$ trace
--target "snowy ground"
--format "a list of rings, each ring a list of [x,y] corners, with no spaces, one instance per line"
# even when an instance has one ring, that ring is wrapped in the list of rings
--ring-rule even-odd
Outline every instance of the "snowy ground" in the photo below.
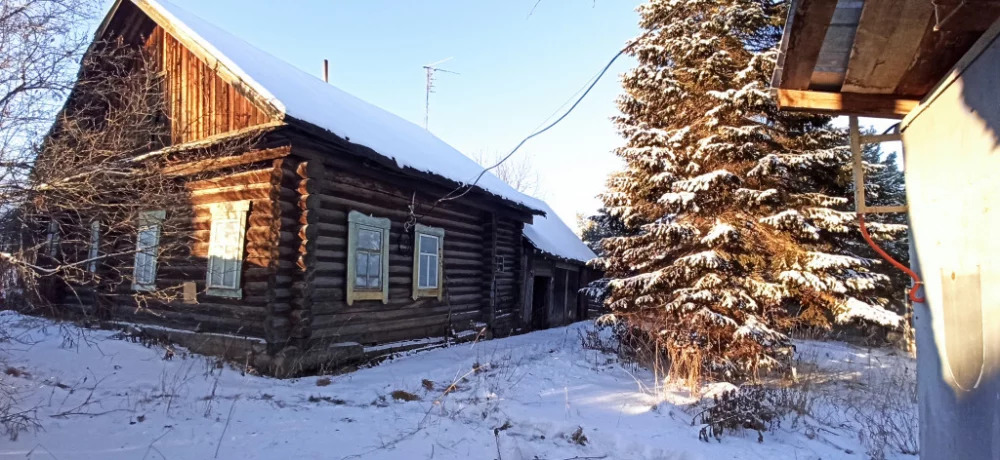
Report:
[[[808,416],[789,416],[759,444],[755,432],[723,437],[721,442],[700,442],[691,416],[699,411],[698,399],[676,385],[655,385],[651,373],[620,365],[614,357],[582,347],[580,335],[590,325],[582,324],[509,338],[411,354],[346,375],[280,380],[246,375],[204,357],[179,352],[168,361],[163,348],[116,339],[113,332],[91,330],[0,311],[0,329],[16,339],[0,345],[1,383],[18,394],[21,409],[32,409],[42,426],[39,431],[22,433],[16,441],[0,438],[0,459],[187,459],[216,458],[513,459],[791,459],[867,458],[865,421],[871,419],[915,429],[913,402],[907,395],[913,378],[911,360],[886,351],[871,351],[839,343],[800,342],[800,354],[811,363],[800,363],[799,388]],[[916,459],[889,447],[888,458]],[[894,441],[879,438],[878,444],[888,446]],[[723,387],[705,387],[706,394]]]

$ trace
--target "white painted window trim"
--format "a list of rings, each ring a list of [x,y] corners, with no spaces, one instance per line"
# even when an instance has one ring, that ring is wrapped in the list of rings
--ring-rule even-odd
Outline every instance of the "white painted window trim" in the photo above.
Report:
[[[250,204],[250,200],[210,204],[209,206],[212,215],[208,253],[208,265],[206,275],[206,295],[242,299],[241,278],[244,258],[246,225]],[[235,225],[237,230],[235,236],[237,240],[233,246],[238,254],[223,254],[223,261],[216,260],[213,254],[220,251],[218,247],[228,242],[222,241],[221,225]],[[217,283],[213,282],[213,275],[218,270],[226,270],[226,260],[231,260],[235,262],[233,280],[231,284]]]
[[[423,297],[437,297],[440,301],[443,297],[444,262],[443,250],[445,233],[444,229],[417,224],[414,231],[413,275],[412,276],[412,296],[414,300]],[[420,250],[421,236],[427,236],[435,238],[438,241],[436,258],[437,260],[437,277],[435,286],[424,286],[420,284],[420,260],[421,254]]]
[[[133,280],[132,289],[138,291],[150,291],[155,290],[155,285],[157,274],[157,266],[160,238],[162,223],[165,218],[165,210],[156,210],[154,211],[147,211],[140,214],[138,230],[136,234],[136,249],[133,267]],[[144,249],[140,244],[140,235],[145,231],[152,231],[154,236],[153,244]],[[148,263],[151,271],[151,279],[144,283],[140,279],[139,275],[140,265]]]
[[[49,222],[47,233],[46,243],[49,257],[54,259],[59,256],[61,243],[61,224],[56,220],[54,219]]]
[[[347,305],[352,305],[355,300],[380,300],[384,303],[388,303],[389,279],[389,240],[391,224],[390,219],[370,216],[357,211],[351,211],[348,215],[347,269],[346,298]],[[380,260],[381,264],[381,289],[374,290],[368,289],[359,289],[355,287],[357,271],[356,261],[358,238],[358,230],[363,227],[369,230],[381,232]]]
[[[96,273],[98,266],[98,258],[100,254],[100,250],[99,249],[101,237],[100,233],[101,229],[100,221],[95,219],[90,222],[90,238],[87,257],[87,271],[91,273]]]

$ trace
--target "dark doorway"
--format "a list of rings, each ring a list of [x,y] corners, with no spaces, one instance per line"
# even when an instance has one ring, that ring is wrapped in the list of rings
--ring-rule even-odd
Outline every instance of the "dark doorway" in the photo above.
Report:
[[[549,289],[551,282],[551,278],[540,276],[534,277],[532,300],[532,329],[537,330],[549,328]]]

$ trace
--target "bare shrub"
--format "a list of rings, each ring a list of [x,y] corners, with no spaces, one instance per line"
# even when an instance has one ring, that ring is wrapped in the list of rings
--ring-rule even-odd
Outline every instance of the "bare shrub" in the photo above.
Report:
[[[757,432],[759,442],[763,442],[763,433],[780,424],[781,419],[785,412],[779,401],[778,392],[774,389],[758,385],[744,385],[735,390],[728,391],[714,397],[714,403],[709,407],[695,416],[692,421],[692,425],[701,424],[703,428],[699,429],[699,439],[707,442],[712,438],[720,441],[725,432],[739,432],[745,430],[752,430]]]
[[[914,455],[919,454],[919,429],[916,411],[917,393],[915,371],[908,366],[893,366],[868,372],[867,377],[858,388],[845,397],[843,403],[848,408],[848,414],[858,425],[858,436],[870,457],[876,460],[885,459],[890,452]]]
[[[36,431],[42,428],[37,415],[37,410],[34,408],[22,408],[18,406],[19,392],[5,382],[0,382],[0,433],[14,442],[22,432],[27,432]]]

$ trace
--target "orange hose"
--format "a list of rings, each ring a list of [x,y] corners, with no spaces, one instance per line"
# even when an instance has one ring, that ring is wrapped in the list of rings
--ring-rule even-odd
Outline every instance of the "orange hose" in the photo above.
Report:
[[[866,242],[884,259],[891,263],[891,264],[911,277],[914,283],[908,292],[908,296],[911,301],[915,303],[925,303],[925,298],[917,296],[917,290],[921,287],[922,283],[918,275],[909,268],[897,261],[876,244],[870,236],[867,230],[865,222],[864,215],[859,213],[858,215],[860,230]]]

